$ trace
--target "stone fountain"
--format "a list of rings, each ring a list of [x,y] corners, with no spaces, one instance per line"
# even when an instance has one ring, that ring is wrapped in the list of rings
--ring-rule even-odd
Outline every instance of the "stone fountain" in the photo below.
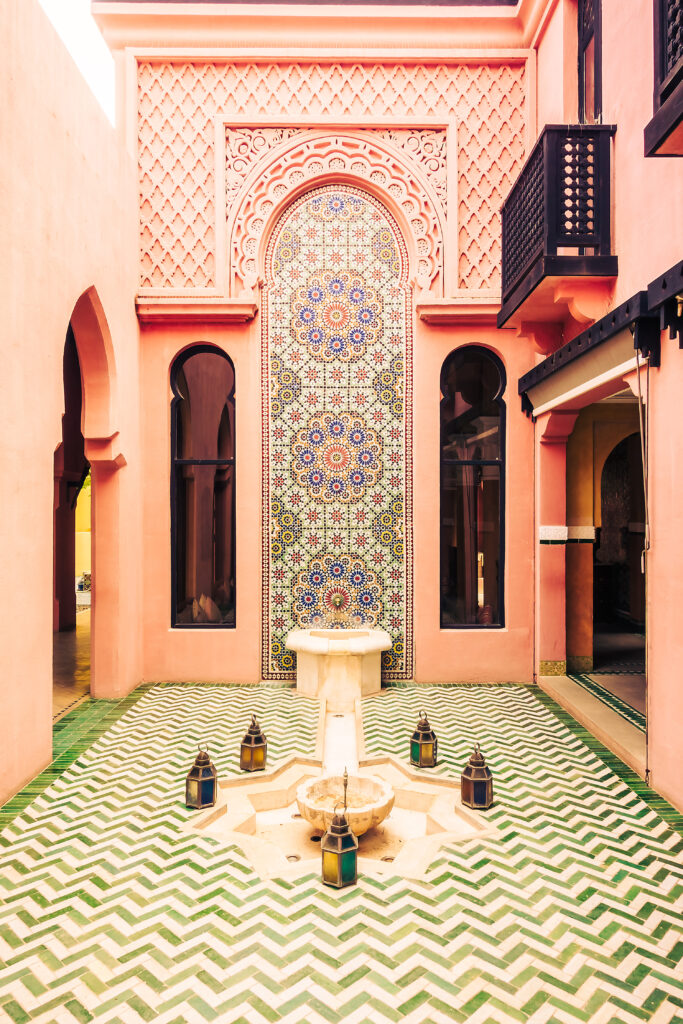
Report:
[[[485,820],[459,806],[459,781],[420,773],[391,755],[366,758],[363,738],[361,698],[381,691],[380,654],[391,647],[391,637],[384,631],[345,621],[341,606],[328,619],[289,633],[286,646],[298,653],[297,691],[320,699],[321,711],[315,748],[309,756],[296,755],[258,775],[220,781],[218,803],[187,827],[241,847],[261,877],[297,877],[318,867],[321,839],[339,802],[346,804],[350,828],[362,839],[359,851],[359,873],[383,877],[393,874],[422,879],[442,845],[495,832]]]
[[[358,837],[379,824],[390,814],[395,798],[394,791],[388,782],[376,776],[367,777],[351,776],[345,771],[344,775],[326,775],[321,778],[308,780],[299,786],[296,793],[296,800],[299,812],[313,827],[321,831],[327,829],[333,816],[335,807],[340,803],[344,804],[347,819],[353,833]]]
[[[381,652],[392,648],[391,636],[385,630],[363,627],[355,628],[345,620],[343,609],[339,604],[327,619],[309,628],[291,631],[286,638],[286,646],[297,653],[297,691],[306,695],[325,699],[330,712],[354,712],[356,700],[381,691]],[[333,595],[332,602],[334,607],[336,599],[341,595]]]

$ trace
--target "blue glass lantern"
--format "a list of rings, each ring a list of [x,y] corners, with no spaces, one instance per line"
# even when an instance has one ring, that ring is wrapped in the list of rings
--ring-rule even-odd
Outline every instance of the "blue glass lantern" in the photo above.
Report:
[[[204,809],[215,805],[217,796],[217,770],[211,761],[205,744],[199,744],[197,757],[186,778],[186,806],[195,809]]]

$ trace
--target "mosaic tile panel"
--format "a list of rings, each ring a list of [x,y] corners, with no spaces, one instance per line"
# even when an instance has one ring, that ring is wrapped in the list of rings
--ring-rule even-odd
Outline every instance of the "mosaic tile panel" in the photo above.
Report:
[[[387,629],[393,640],[392,649],[384,655],[383,668],[387,678],[404,679],[412,675],[412,596],[410,515],[411,493],[411,343],[405,246],[395,224],[381,204],[359,189],[328,185],[305,194],[287,210],[273,233],[268,252],[263,318],[264,470],[264,543],[263,678],[294,678],[295,656],[284,647],[288,631],[334,621]]]

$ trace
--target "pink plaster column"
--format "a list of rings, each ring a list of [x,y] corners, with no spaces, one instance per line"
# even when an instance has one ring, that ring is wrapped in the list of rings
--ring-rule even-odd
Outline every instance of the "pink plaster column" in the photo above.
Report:
[[[550,675],[564,675],[567,669],[566,654],[566,544],[567,537],[566,494],[566,446],[578,413],[557,411],[546,414],[537,420],[536,473],[536,517],[538,550],[536,562],[536,639],[535,672],[537,676]]]
[[[125,579],[122,569],[120,515],[121,493],[119,468],[126,463],[122,456],[112,454],[112,439],[86,439],[86,454],[91,465],[92,495],[91,523],[92,533],[91,675],[90,694],[96,698],[117,698],[125,695],[130,688],[123,676],[122,644],[131,643],[131,637],[124,635],[127,619],[124,613],[125,589],[127,583],[132,588],[134,581]]]

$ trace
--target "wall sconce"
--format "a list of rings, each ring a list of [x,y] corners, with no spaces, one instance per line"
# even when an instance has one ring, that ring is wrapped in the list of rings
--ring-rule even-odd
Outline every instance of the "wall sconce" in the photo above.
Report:
[[[461,776],[461,800],[464,805],[471,808],[485,810],[493,804],[493,790],[492,775],[479,748],[480,744],[476,743],[470,759]]]
[[[240,754],[240,768],[244,771],[254,771],[266,769],[267,742],[254,714],[252,714],[252,721],[241,743]]]
[[[410,743],[410,758],[411,764],[421,767],[434,767],[437,763],[437,749],[438,743],[437,738],[430,726],[425,712],[420,710],[418,724],[412,735]]]
[[[210,759],[206,744],[199,744],[196,759],[186,778],[186,806],[195,809],[204,809],[215,805],[217,796],[217,774],[216,769]]]

